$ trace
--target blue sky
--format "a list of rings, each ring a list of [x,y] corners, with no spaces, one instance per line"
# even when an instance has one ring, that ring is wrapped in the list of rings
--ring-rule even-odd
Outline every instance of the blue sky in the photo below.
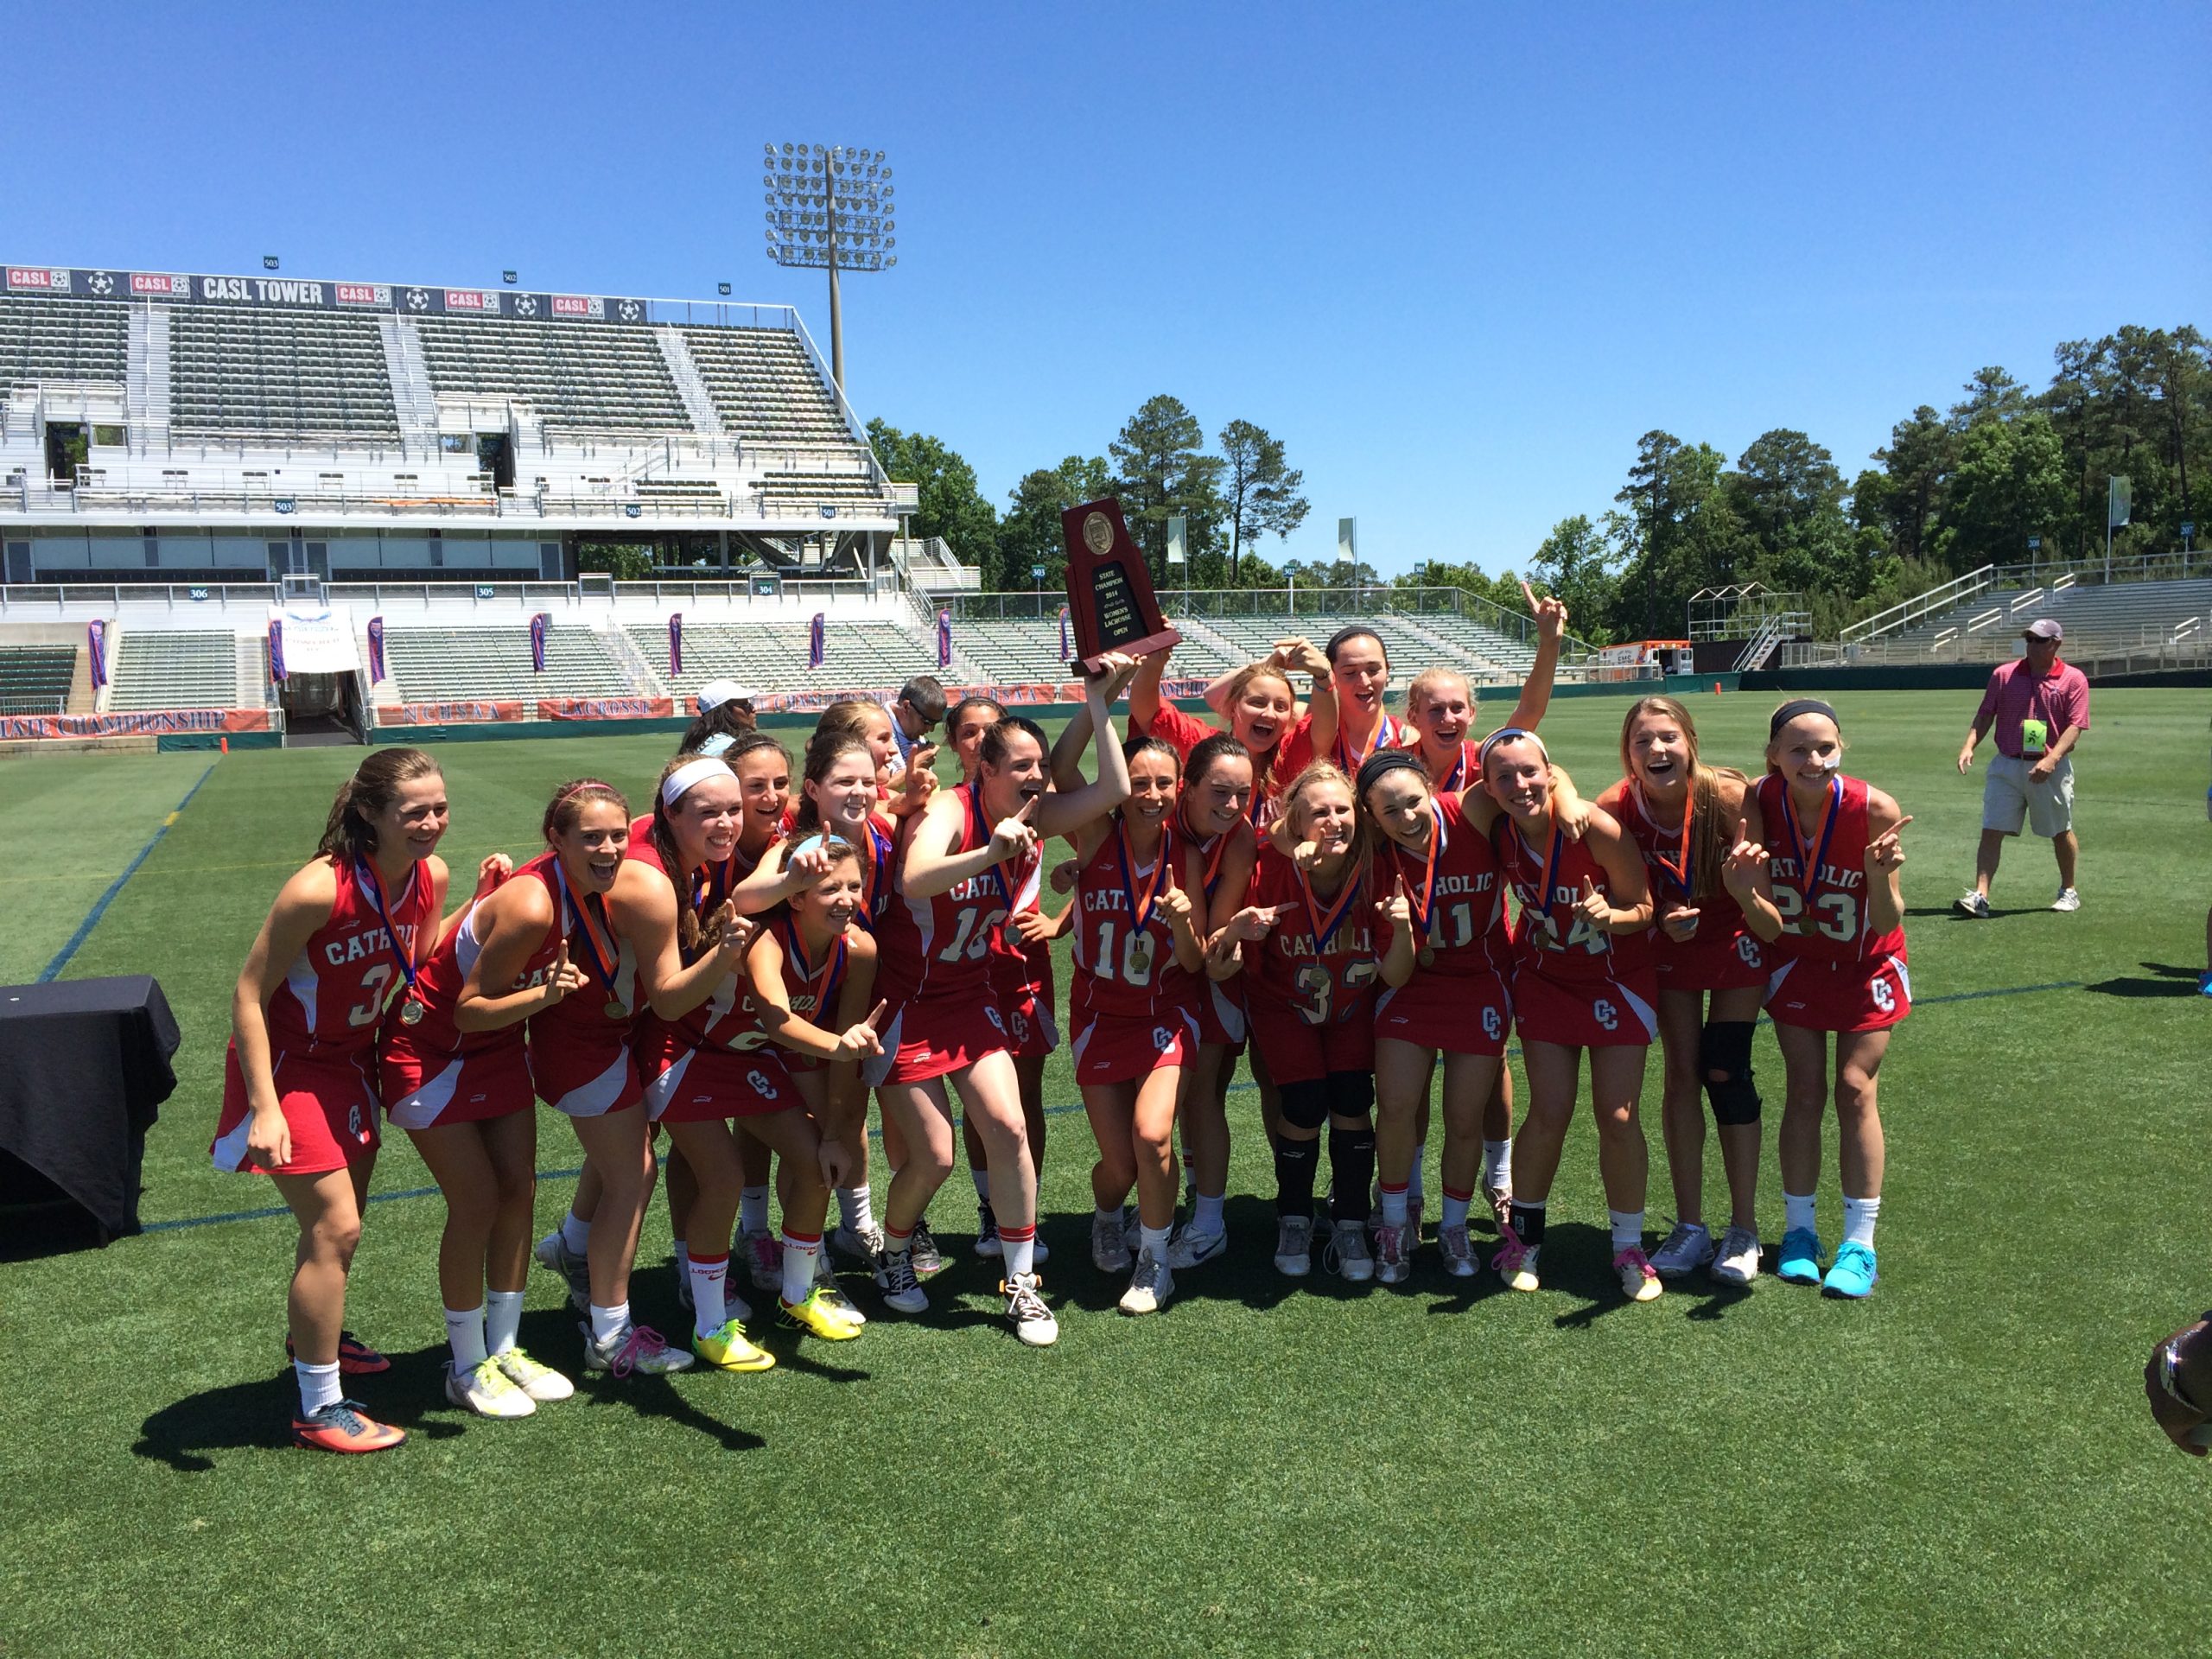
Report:
[[[764,139],[867,144],[888,150],[898,178],[899,267],[847,283],[848,390],[862,413],[936,433],[969,458],[996,504],[1024,470],[1104,446],[1147,396],[1173,391],[1213,431],[1242,416],[1285,438],[1313,506],[1306,529],[1274,554],[1330,556],[1338,516],[1357,515],[1363,554],[1388,572],[1430,555],[1516,568],[1557,518],[1608,506],[1643,432],[1657,426],[1734,454],[1770,426],[1806,429],[1852,474],[1916,403],[1945,404],[1975,367],[1993,362],[2040,386],[2055,343],[2126,323],[2211,325],[2212,149],[2201,97],[2212,8],[2176,6],[1101,6],[482,7],[282,7],[10,9],[10,94],[0,101],[0,257],[243,272],[275,250],[289,275],[492,284],[506,265],[539,289],[753,298],[797,302],[827,349],[821,275],[779,270],[762,256],[757,158]]]

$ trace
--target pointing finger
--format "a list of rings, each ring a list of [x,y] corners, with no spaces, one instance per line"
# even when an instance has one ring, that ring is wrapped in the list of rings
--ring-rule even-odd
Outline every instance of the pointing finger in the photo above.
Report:
[[[876,1029],[880,1018],[887,1010],[887,1000],[880,1000],[862,1023],[871,1030]]]
[[[1524,577],[1520,583],[1525,598],[1532,613],[1537,609],[1537,601],[1529,583]]]

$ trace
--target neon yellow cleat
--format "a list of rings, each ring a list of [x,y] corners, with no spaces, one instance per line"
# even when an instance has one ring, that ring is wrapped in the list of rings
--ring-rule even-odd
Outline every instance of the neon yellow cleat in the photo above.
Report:
[[[804,1301],[795,1304],[785,1300],[779,1303],[784,1321],[819,1338],[830,1341],[845,1341],[860,1336],[862,1325],[838,1307],[819,1283],[811,1287]]]
[[[705,1337],[693,1336],[692,1349],[709,1366],[725,1370],[741,1372],[764,1371],[775,1366],[774,1356],[755,1346],[747,1338],[742,1322],[734,1319],[726,1321],[714,1334]]]

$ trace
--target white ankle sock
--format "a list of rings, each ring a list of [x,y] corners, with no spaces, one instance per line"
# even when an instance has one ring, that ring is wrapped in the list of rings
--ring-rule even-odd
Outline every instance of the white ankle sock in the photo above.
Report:
[[[1785,1192],[1783,1195],[1785,1209],[1785,1231],[1802,1230],[1816,1231],[1816,1194],[1796,1195]]]
[[[602,1347],[631,1325],[630,1305],[626,1301],[608,1307],[592,1304],[588,1309],[591,1338],[595,1346]]]
[[[1495,1187],[1507,1184],[1510,1180],[1512,1141],[1510,1137],[1502,1141],[1484,1141],[1481,1183],[1487,1186]]]
[[[486,1344],[489,1354],[496,1356],[517,1346],[524,1294],[523,1291],[503,1291],[493,1289],[487,1292],[485,1328]]]
[[[1853,1198],[1847,1196],[1844,1198],[1844,1227],[1843,1242],[1859,1243],[1872,1247],[1881,1203],[1880,1197]]]
[[[1612,1248],[1616,1254],[1630,1249],[1641,1247],[1644,1217],[1644,1211],[1626,1212],[1608,1210]]]
[[[1385,1185],[1381,1188],[1382,1220],[1385,1225],[1402,1228],[1407,1224],[1410,1191],[1408,1187],[1394,1188]]]
[[[763,1185],[741,1188],[739,1222],[741,1232],[747,1234],[766,1231],[768,1227],[769,1188]]]
[[[1192,1230],[1210,1235],[1222,1233],[1224,1230],[1223,1210],[1226,1193],[1210,1196],[1199,1192],[1196,1195],[1191,1227]]]
[[[786,1228],[782,1236],[781,1297],[784,1303],[795,1306],[804,1302],[810,1293],[821,1242],[819,1234],[806,1237],[797,1236]]]
[[[1454,1196],[1447,1188],[1443,1195],[1440,1224],[1444,1227],[1465,1226],[1471,1204],[1471,1195]]]
[[[334,1360],[325,1364],[314,1364],[296,1360],[294,1365],[300,1395],[302,1417],[310,1416],[323,1407],[336,1403],[342,1396],[340,1363]]]
[[[444,1309],[444,1317],[455,1372],[466,1372],[482,1363],[488,1357],[486,1343],[484,1309],[480,1306],[464,1310]]]
[[[591,1223],[580,1218],[572,1211],[564,1217],[560,1228],[560,1234],[568,1249],[575,1255],[582,1256],[588,1252]]]
[[[1171,1229],[1166,1227],[1156,1228],[1141,1226],[1140,1251],[1151,1251],[1157,1261],[1164,1266],[1166,1262]]]

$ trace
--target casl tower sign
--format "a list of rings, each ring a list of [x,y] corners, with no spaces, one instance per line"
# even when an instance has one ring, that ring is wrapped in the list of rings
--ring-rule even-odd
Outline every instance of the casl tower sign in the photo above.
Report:
[[[642,298],[416,286],[386,283],[19,265],[5,266],[5,292],[12,296],[94,301],[137,301],[328,311],[401,312],[418,315],[454,315],[533,322],[641,322],[648,320],[648,306]]]

